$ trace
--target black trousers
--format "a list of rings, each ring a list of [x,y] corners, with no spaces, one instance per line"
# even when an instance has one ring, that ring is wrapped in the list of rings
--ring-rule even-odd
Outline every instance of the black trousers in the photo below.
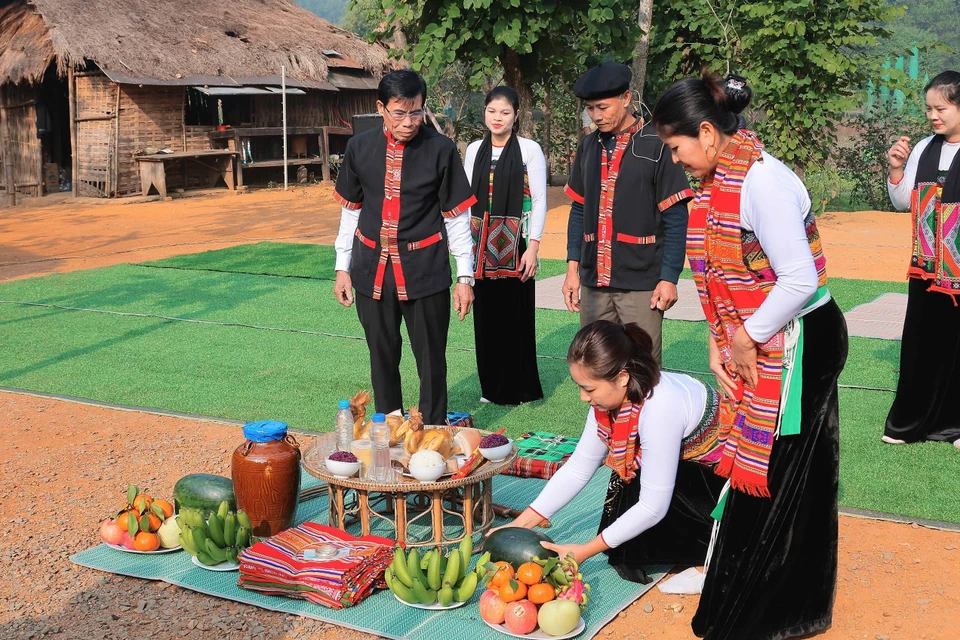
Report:
[[[928,291],[929,282],[912,278],[909,283],[908,298],[901,348],[899,377],[896,396],[887,418],[884,434],[911,443],[925,440],[952,442],[960,438],[960,403],[956,398],[960,383],[960,307],[955,307],[951,297],[943,293]]]
[[[777,438],[773,446],[767,478],[772,498],[755,497],[738,491],[729,491],[715,549],[692,626],[694,634],[707,640],[781,640],[820,632],[831,625],[837,575],[838,513],[839,421],[837,380],[846,360],[848,342],[846,326],[841,310],[833,301],[804,317],[803,385],[801,401],[801,434]]]
[[[416,367],[420,382],[419,408],[427,425],[442,425],[446,423],[447,403],[447,374],[446,351],[451,303],[449,289],[415,300],[400,301],[398,297],[392,266],[388,264],[384,278],[381,300],[377,300],[357,292],[355,299],[358,315],[364,331],[370,354],[371,376],[376,412],[387,413],[404,408],[400,371],[402,350],[401,319],[405,323],[416,362]]]
[[[535,314],[535,280],[523,282],[517,277],[477,280],[474,287],[475,299],[473,310],[477,364],[482,396],[497,405],[515,405],[542,399],[543,393],[539,376],[536,351]]]

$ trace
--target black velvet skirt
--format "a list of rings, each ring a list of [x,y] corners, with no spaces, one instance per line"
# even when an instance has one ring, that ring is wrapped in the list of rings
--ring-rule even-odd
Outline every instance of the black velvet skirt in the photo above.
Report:
[[[956,398],[960,383],[960,307],[955,307],[951,297],[943,293],[927,291],[930,282],[912,278],[909,283],[908,300],[901,346],[900,370],[896,396],[886,421],[884,435],[911,443],[925,440],[953,442],[960,439],[960,402]]]
[[[845,362],[848,344],[846,325],[840,310],[833,301],[804,317],[803,385],[801,403],[801,434],[781,437],[773,445],[768,477],[772,498],[761,498],[731,490],[724,512],[716,545],[692,627],[695,634],[708,640],[778,640],[816,633],[830,627],[837,579],[839,428],[837,380]]]
[[[610,563],[624,579],[645,584],[650,582],[643,565],[666,564],[685,566],[699,566],[704,563],[714,521],[710,515],[718,502],[725,480],[715,474],[712,467],[689,461],[680,461],[673,496],[668,512],[660,522],[638,536],[615,548],[606,551]],[[637,504],[639,500],[641,469],[638,476],[629,483],[624,483],[616,472],[612,472],[599,528],[601,532],[625,512]]]
[[[535,315],[536,284],[533,278],[523,283],[518,276],[505,278],[476,280],[474,289],[475,299],[473,313],[477,364],[482,396],[497,405],[515,405],[542,399],[543,393],[539,375],[536,350]]]

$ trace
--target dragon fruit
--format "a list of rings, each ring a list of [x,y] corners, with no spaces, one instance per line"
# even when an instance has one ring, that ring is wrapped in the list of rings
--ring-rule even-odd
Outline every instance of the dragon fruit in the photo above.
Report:
[[[590,586],[582,581],[580,578],[574,578],[569,585],[563,586],[560,593],[558,594],[557,599],[569,600],[577,603],[582,611],[584,611],[589,601]]]

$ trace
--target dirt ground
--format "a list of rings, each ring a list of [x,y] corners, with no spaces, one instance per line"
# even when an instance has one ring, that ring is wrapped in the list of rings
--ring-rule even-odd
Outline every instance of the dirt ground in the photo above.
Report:
[[[119,410],[11,393],[0,393],[0,484],[2,488],[0,542],[0,638],[131,638],[152,630],[173,637],[200,638],[222,637],[279,639],[368,637],[333,626],[228,602],[159,583],[113,576],[71,565],[66,557],[97,543],[97,524],[121,503],[128,481],[168,498],[178,477],[195,471],[229,475],[229,455],[243,438],[235,426]],[[326,186],[279,191],[224,193],[159,202],[68,202],[52,206],[0,210],[0,281],[202,251],[261,240],[331,243],[336,233],[339,210]],[[818,639],[945,640],[956,638],[960,619],[960,534],[901,524],[840,517],[840,570],[833,628]],[[819,221],[832,276],[902,281],[909,240],[908,215],[868,212],[827,214]],[[688,640],[697,597],[666,596],[654,589],[605,627],[599,636],[640,640]],[[564,258],[567,203],[559,189],[551,189],[549,216],[542,251],[544,258]]]

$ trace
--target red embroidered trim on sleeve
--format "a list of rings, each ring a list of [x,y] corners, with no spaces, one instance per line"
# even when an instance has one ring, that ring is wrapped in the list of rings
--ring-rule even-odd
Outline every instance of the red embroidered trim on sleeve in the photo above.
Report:
[[[564,191],[566,195],[579,204],[583,205],[585,200],[583,196],[574,191],[568,183],[565,187]]]
[[[343,207],[352,210],[357,210],[361,208],[363,202],[352,202],[344,198],[341,194],[334,190],[334,197],[337,202]]]
[[[451,210],[442,212],[443,217],[448,218],[452,218],[456,217],[478,202],[476,196],[472,195],[469,198]]]
[[[675,204],[685,199],[693,198],[693,190],[688,188],[665,199],[658,204],[658,208],[661,212],[664,211]]]

